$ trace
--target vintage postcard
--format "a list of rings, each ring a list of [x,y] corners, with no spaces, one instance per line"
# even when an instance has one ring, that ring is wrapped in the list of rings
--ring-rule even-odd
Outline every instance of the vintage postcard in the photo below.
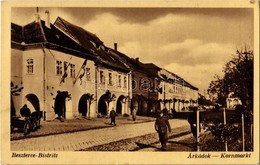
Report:
[[[43,1],[2,1],[1,79],[1,164],[8,164],[259,164],[259,159],[259,4],[258,0],[193,1],[189,0],[177,1],[158,1],[153,1]]]

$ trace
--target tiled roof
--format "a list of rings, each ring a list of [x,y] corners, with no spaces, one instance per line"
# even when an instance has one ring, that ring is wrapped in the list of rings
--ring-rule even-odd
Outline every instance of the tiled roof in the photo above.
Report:
[[[87,51],[81,47],[72,40],[67,36],[52,25],[51,25],[50,29],[45,26],[45,21],[41,20],[38,22],[33,22],[28,24],[24,26],[17,25],[13,23],[11,23],[11,38],[12,46],[19,48],[26,49],[30,48],[31,47],[36,47],[44,43],[46,47],[67,53],[82,57],[91,58],[89,59],[94,59],[90,52]]]
[[[156,65],[152,63],[144,63],[143,66],[144,67],[148,69],[152,69],[161,70],[161,68]]]
[[[37,43],[44,42],[46,41],[43,30],[40,24],[42,22],[35,23],[37,22],[32,22],[32,23],[25,25],[23,28],[24,42],[27,44]]]
[[[19,43],[23,42],[23,27],[19,25],[12,23],[11,24],[11,40],[15,42]]]
[[[122,70],[120,71],[125,71],[127,72],[131,70],[129,68],[127,64],[122,61],[117,57],[114,55],[109,51],[103,50],[103,48],[99,48],[98,50],[97,48],[97,53],[99,57],[98,61],[97,61],[100,65],[104,65],[106,67]]]
[[[108,67],[121,70],[122,71],[129,71],[129,69],[126,64],[117,57],[109,52],[110,49],[104,46],[102,41],[94,34],[82,28],[72,24],[65,20],[59,17],[55,20],[54,26],[60,30],[65,34],[72,39],[79,45],[85,49],[91,51],[97,55],[97,63],[106,67]]]
[[[145,74],[150,77],[155,77],[168,80],[158,75],[158,71],[162,69],[161,68],[152,63],[143,63],[136,59],[133,59],[122,53],[116,50],[106,47],[100,39],[94,34],[78,26],[72,24],[62,18],[58,17],[53,26],[51,23],[50,29],[45,26],[45,22],[41,20],[38,22],[33,22],[23,26],[11,23],[11,41],[20,46],[24,48],[29,45],[38,44],[43,43],[50,48],[58,50],[76,54],[87,58],[96,59],[95,62],[99,64],[109,68],[118,69],[122,71],[127,72],[131,69],[132,70],[144,73]],[[186,81],[179,77],[178,78],[183,80],[184,85],[196,90],[198,89]],[[174,73],[170,73],[176,76]]]
[[[165,69],[163,69],[164,73],[168,73],[167,74],[168,75],[163,74],[160,74],[160,78],[161,77],[166,81],[171,82],[169,83],[175,82],[183,85],[192,89],[197,90],[199,89],[189,83],[185,80],[179,76],[174,73],[171,72]],[[166,76],[169,75],[171,76]]]
[[[70,23],[60,17],[58,17],[55,22],[54,25],[56,27],[60,30],[62,31],[77,43],[81,46],[90,50],[95,51],[96,48],[103,44],[103,43],[96,35],[89,32],[80,27]]]

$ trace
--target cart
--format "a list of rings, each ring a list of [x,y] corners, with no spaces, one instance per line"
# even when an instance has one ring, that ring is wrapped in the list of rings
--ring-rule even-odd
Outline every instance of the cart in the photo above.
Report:
[[[32,131],[35,131],[40,128],[40,121],[43,115],[42,111],[37,111],[30,114],[30,116],[17,117],[15,116],[11,117],[11,132],[12,132],[16,129],[18,129],[19,132],[23,132],[25,136],[26,135],[28,134]]]

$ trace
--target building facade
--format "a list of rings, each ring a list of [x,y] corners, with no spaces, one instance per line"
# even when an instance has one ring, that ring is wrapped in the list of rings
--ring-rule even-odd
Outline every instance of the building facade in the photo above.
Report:
[[[88,117],[96,117],[98,114],[107,115],[112,108],[116,108],[118,113],[127,113],[129,107],[125,101],[129,94],[128,87],[129,70],[122,64],[118,61],[113,60],[109,51],[105,50],[102,42],[94,35],[58,17],[54,24],[47,24],[48,21],[44,21],[40,19],[39,15],[36,15],[36,20],[28,25],[20,26],[12,23],[12,27],[11,72],[11,83],[16,85],[24,87],[19,96],[12,96],[12,101],[16,110],[15,114],[19,115],[19,110],[25,103],[33,111],[43,110],[46,119],[51,119],[55,118],[55,112],[59,104],[64,118],[71,118],[80,115]]]
[[[165,69],[161,69],[158,74],[159,74],[162,80],[160,84],[161,89],[162,87],[162,91],[159,95],[159,100],[161,100],[161,106],[166,108],[169,110],[181,111],[185,111],[189,110],[189,107],[197,105],[198,101],[198,88],[195,87],[190,84],[182,78],[175,74]]]
[[[117,50],[117,45],[113,48],[106,47],[101,40],[94,34],[59,17],[52,25],[49,20],[49,12],[46,12],[46,21],[41,20],[37,13],[34,21],[26,25],[22,26],[11,23],[11,86],[23,87],[19,95],[11,95],[11,103],[14,108],[11,115],[19,115],[20,108],[25,104],[33,111],[44,111],[44,118],[48,120],[57,117],[57,111],[61,111],[61,116],[65,118],[71,118],[81,116],[90,118],[101,116],[107,116],[112,109],[115,109],[118,114],[131,114],[132,109],[136,109],[138,115],[148,115],[164,108],[171,109],[175,109],[176,111],[187,110],[187,107],[197,102],[198,94],[198,89],[174,74],[151,63],[146,64],[139,61],[139,59],[133,59],[122,53]]]

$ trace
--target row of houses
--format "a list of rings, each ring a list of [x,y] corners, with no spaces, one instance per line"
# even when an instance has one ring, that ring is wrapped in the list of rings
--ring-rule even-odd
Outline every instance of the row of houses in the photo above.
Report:
[[[12,106],[11,115],[19,115],[20,108],[25,104],[33,111],[44,111],[45,119],[53,119],[58,106],[62,111],[62,116],[65,118],[81,115],[88,117],[96,117],[99,115],[107,115],[112,108],[116,110],[118,114],[130,114],[134,107],[139,115],[147,115],[163,108],[179,111],[187,110],[190,105],[197,104],[198,96],[198,89],[177,75],[152,63],[142,63],[138,58],[134,59],[117,50],[117,44],[115,43],[114,48],[107,47],[96,35],[59,17],[51,24],[49,18],[49,12],[45,11],[46,19],[42,20],[37,12],[33,22],[23,26],[11,23],[11,85],[17,87],[23,88],[18,95],[12,95],[11,100]]]

